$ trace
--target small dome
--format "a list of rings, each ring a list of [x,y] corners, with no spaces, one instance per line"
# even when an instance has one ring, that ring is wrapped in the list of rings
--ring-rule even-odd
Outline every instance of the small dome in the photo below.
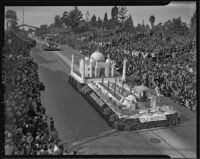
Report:
[[[106,63],[111,63],[111,60],[110,59],[106,59]]]
[[[93,59],[98,62],[101,61],[105,61],[105,59],[104,55],[97,50],[96,52],[95,50],[94,54],[93,52],[90,58],[90,59],[94,58]]]

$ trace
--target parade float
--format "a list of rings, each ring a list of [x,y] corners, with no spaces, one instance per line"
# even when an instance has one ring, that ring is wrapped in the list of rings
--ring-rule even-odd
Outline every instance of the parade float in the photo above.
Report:
[[[124,58],[123,65],[123,69],[122,76],[117,76],[115,70],[116,62],[110,59],[108,54],[106,61],[104,55],[97,50],[90,57],[85,57],[85,59],[80,59],[79,64],[79,70],[74,70],[74,57],[72,54],[71,70],[69,78],[69,82],[99,113],[107,122],[111,127],[121,130],[135,130],[159,127],[174,126],[180,123],[180,115],[174,106],[168,104],[162,101],[161,95],[156,91],[142,85],[133,87],[128,85],[124,82],[126,79],[126,64],[127,60]]]
[[[61,49],[57,44],[54,38],[52,37],[45,37],[44,40],[44,44],[42,46],[43,50],[46,51],[60,51]]]

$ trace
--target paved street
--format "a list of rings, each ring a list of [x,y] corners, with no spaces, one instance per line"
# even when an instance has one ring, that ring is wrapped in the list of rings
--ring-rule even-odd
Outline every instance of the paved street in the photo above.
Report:
[[[171,128],[158,128],[149,130],[145,130],[129,132],[125,132],[115,130],[109,127],[105,121],[90,105],[67,81],[70,67],[71,56],[73,52],[77,63],[81,55],[73,50],[69,48],[62,46],[62,51],[43,51],[39,44],[36,47],[32,49],[31,53],[34,59],[39,64],[39,72],[40,80],[44,83],[46,87],[44,92],[42,92],[42,104],[46,107],[48,115],[54,118],[56,128],[58,131],[62,141],[72,149],[76,149],[79,154],[165,154],[176,158],[180,157],[184,158],[187,157],[191,158],[195,157],[196,151],[196,114],[187,110],[183,107],[177,106],[182,115],[182,122],[180,126]],[[167,102],[171,102],[170,100],[166,98]]]
[[[99,116],[99,115],[80,94],[78,94],[68,82],[68,78],[69,68],[63,60],[58,56],[57,56],[55,52],[48,52],[42,51],[37,47],[32,50],[32,54],[34,58],[34,60],[38,63],[39,67],[39,72],[40,80],[43,81],[46,87],[44,92],[42,92],[42,101],[44,106],[46,106],[48,116],[53,116],[55,121],[55,125],[63,142],[68,143],[89,137],[98,135],[103,132],[107,131],[111,129],[106,123],[103,118]]]

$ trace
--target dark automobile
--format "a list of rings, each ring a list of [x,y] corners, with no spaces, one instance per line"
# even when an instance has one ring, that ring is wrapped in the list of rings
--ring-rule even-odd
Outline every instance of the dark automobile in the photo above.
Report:
[[[42,45],[43,49],[46,51],[60,51],[61,50],[60,47],[59,47],[54,39],[50,37],[46,37],[44,40],[45,42],[46,43]]]

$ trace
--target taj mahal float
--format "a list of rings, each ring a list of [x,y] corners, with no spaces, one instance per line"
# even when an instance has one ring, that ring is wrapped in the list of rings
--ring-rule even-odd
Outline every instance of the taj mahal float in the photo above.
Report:
[[[111,127],[122,130],[134,130],[175,125],[180,124],[180,115],[174,106],[168,104],[162,100],[163,96],[157,91],[149,88],[142,85],[133,87],[126,84],[126,65],[127,61],[125,58],[123,61],[123,70],[121,76],[116,70],[116,62],[110,59],[109,54],[105,60],[104,55],[97,50],[90,57],[81,58],[79,61],[79,65],[78,69],[75,69],[74,55],[72,55],[71,68],[70,76],[69,77],[69,81],[72,85],[99,113],[107,122]]]

